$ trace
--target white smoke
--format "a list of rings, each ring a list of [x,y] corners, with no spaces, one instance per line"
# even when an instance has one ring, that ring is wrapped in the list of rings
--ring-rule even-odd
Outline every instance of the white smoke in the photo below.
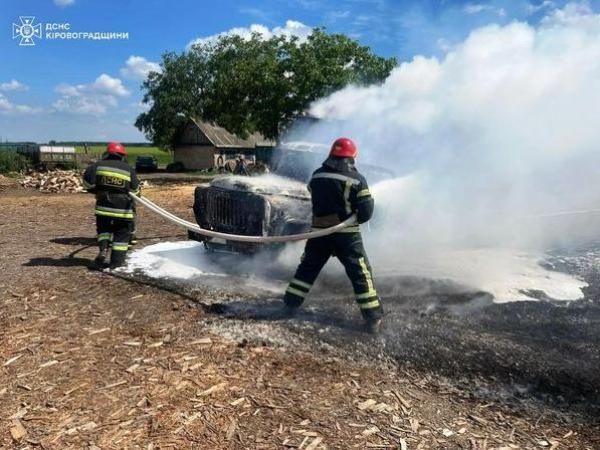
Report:
[[[382,85],[367,87],[349,87],[313,104],[312,113],[318,117],[335,120],[312,127],[301,139],[322,142],[343,133],[356,140],[360,149],[359,163],[366,162],[394,169],[402,177],[373,188],[387,232],[382,235],[401,245],[523,244],[547,245],[590,230],[585,225],[594,219],[593,215],[570,220],[558,219],[532,220],[523,216],[546,212],[600,207],[600,17],[583,4],[569,4],[565,8],[552,12],[536,26],[517,21],[505,26],[491,25],[476,30],[441,59],[418,56],[395,69]]]
[[[493,25],[476,30],[441,60],[419,56],[395,69],[383,84],[366,88],[348,87],[313,105],[312,113],[327,120],[292,131],[289,140],[324,143],[344,134],[356,140],[360,149],[358,168],[367,174],[376,202],[376,219],[363,228],[377,283],[381,277],[403,275],[448,279],[492,293],[498,301],[530,299],[530,292],[543,291],[553,299],[578,299],[585,282],[542,268],[536,263],[541,254],[531,248],[543,249],[558,242],[600,234],[600,214],[535,218],[527,217],[539,213],[600,208],[600,17],[585,6],[572,4],[549,14],[537,27],[517,22],[502,27]],[[170,248],[150,248],[131,259],[134,268],[181,279],[218,271],[199,254],[198,246],[178,244]],[[292,271],[299,260],[302,244],[289,246],[276,262],[261,260],[247,271],[273,274],[273,267]],[[394,170],[398,177],[379,182],[367,172],[365,162]],[[328,264],[326,271],[343,275],[339,264]],[[192,267],[188,273],[171,261],[183,261]],[[239,261],[228,266],[238,269]]]

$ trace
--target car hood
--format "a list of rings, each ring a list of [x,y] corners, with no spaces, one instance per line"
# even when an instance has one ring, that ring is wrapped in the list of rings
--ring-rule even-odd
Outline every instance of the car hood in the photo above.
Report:
[[[279,195],[306,199],[310,199],[310,194],[306,186],[306,184],[292,179],[272,174],[267,174],[253,177],[241,176],[229,176],[216,178],[210,184],[210,186],[228,190],[248,192],[265,195]]]

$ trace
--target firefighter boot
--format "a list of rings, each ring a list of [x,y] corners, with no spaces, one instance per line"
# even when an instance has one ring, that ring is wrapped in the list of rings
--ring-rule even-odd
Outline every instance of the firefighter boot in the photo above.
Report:
[[[127,251],[122,251],[116,250],[113,248],[111,255],[109,267],[112,269],[120,267],[124,265],[125,263],[126,255]]]
[[[302,291],[294,288],[297,286],[297,282],[294,278],[291,282],[284,295],[283,300],[284,305],[281,311],[282,318],[292,318],[297,312],[303,302],[304,298],[308,292],[308,288],[302,287]]]
[[[284,319],[288,319],[293,318],[296,314],[299,308],[299,306],[293,306],[288,304],[284,304],[282,309],[281,312],[281,318]]]
[[[382,323],[382,319],[380,318],[376,318],[378,319],[369,319],[365,320],[364,325],[364,331],[367,333],[372,334],[374,335],[379,333]]]
[[[108,264],[109,260],[109,253],[108,255],[109,247],[109,243],[106,239],[106,241],[101,241],[99,244],[99,252],[94,261],[99,266],[105,266]]]
[[[138,242],[136,235],[133,233],[132,232],[131,237],[129,243],[129,247],[131,250],[131,247],[139,243]]]

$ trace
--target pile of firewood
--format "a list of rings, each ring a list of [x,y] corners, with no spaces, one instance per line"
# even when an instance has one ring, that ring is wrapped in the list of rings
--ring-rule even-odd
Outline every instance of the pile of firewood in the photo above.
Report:
[[[33,171],[26,174],[20,181],[21,185],[26,188],[33,188],[43,192],[54,193],[71,193],[84,191],[80,172],[72,170],[53,170],[55,171],[41,172]]]
[[[0,191],[5,190],[11,188],[16,188],[14,187],[20,188],[20,187],[16,180],[13,179],[5,176],[4,175],[0,175]]]

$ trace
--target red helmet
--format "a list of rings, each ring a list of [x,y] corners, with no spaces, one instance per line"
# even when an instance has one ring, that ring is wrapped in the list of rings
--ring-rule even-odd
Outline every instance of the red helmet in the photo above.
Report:
[[[115,154],[125,156],[127,155],[125,147],[120,143],[116,142],[111,142],[107,145],[106,151],[110,154]]]
[[[346,158],[356,158],[358,154],[358,150],[356,146],[352,140],[348,138],[343,137],[337,139],[333,144],[331,148],[330,155],[331,156],[341,157]]]

